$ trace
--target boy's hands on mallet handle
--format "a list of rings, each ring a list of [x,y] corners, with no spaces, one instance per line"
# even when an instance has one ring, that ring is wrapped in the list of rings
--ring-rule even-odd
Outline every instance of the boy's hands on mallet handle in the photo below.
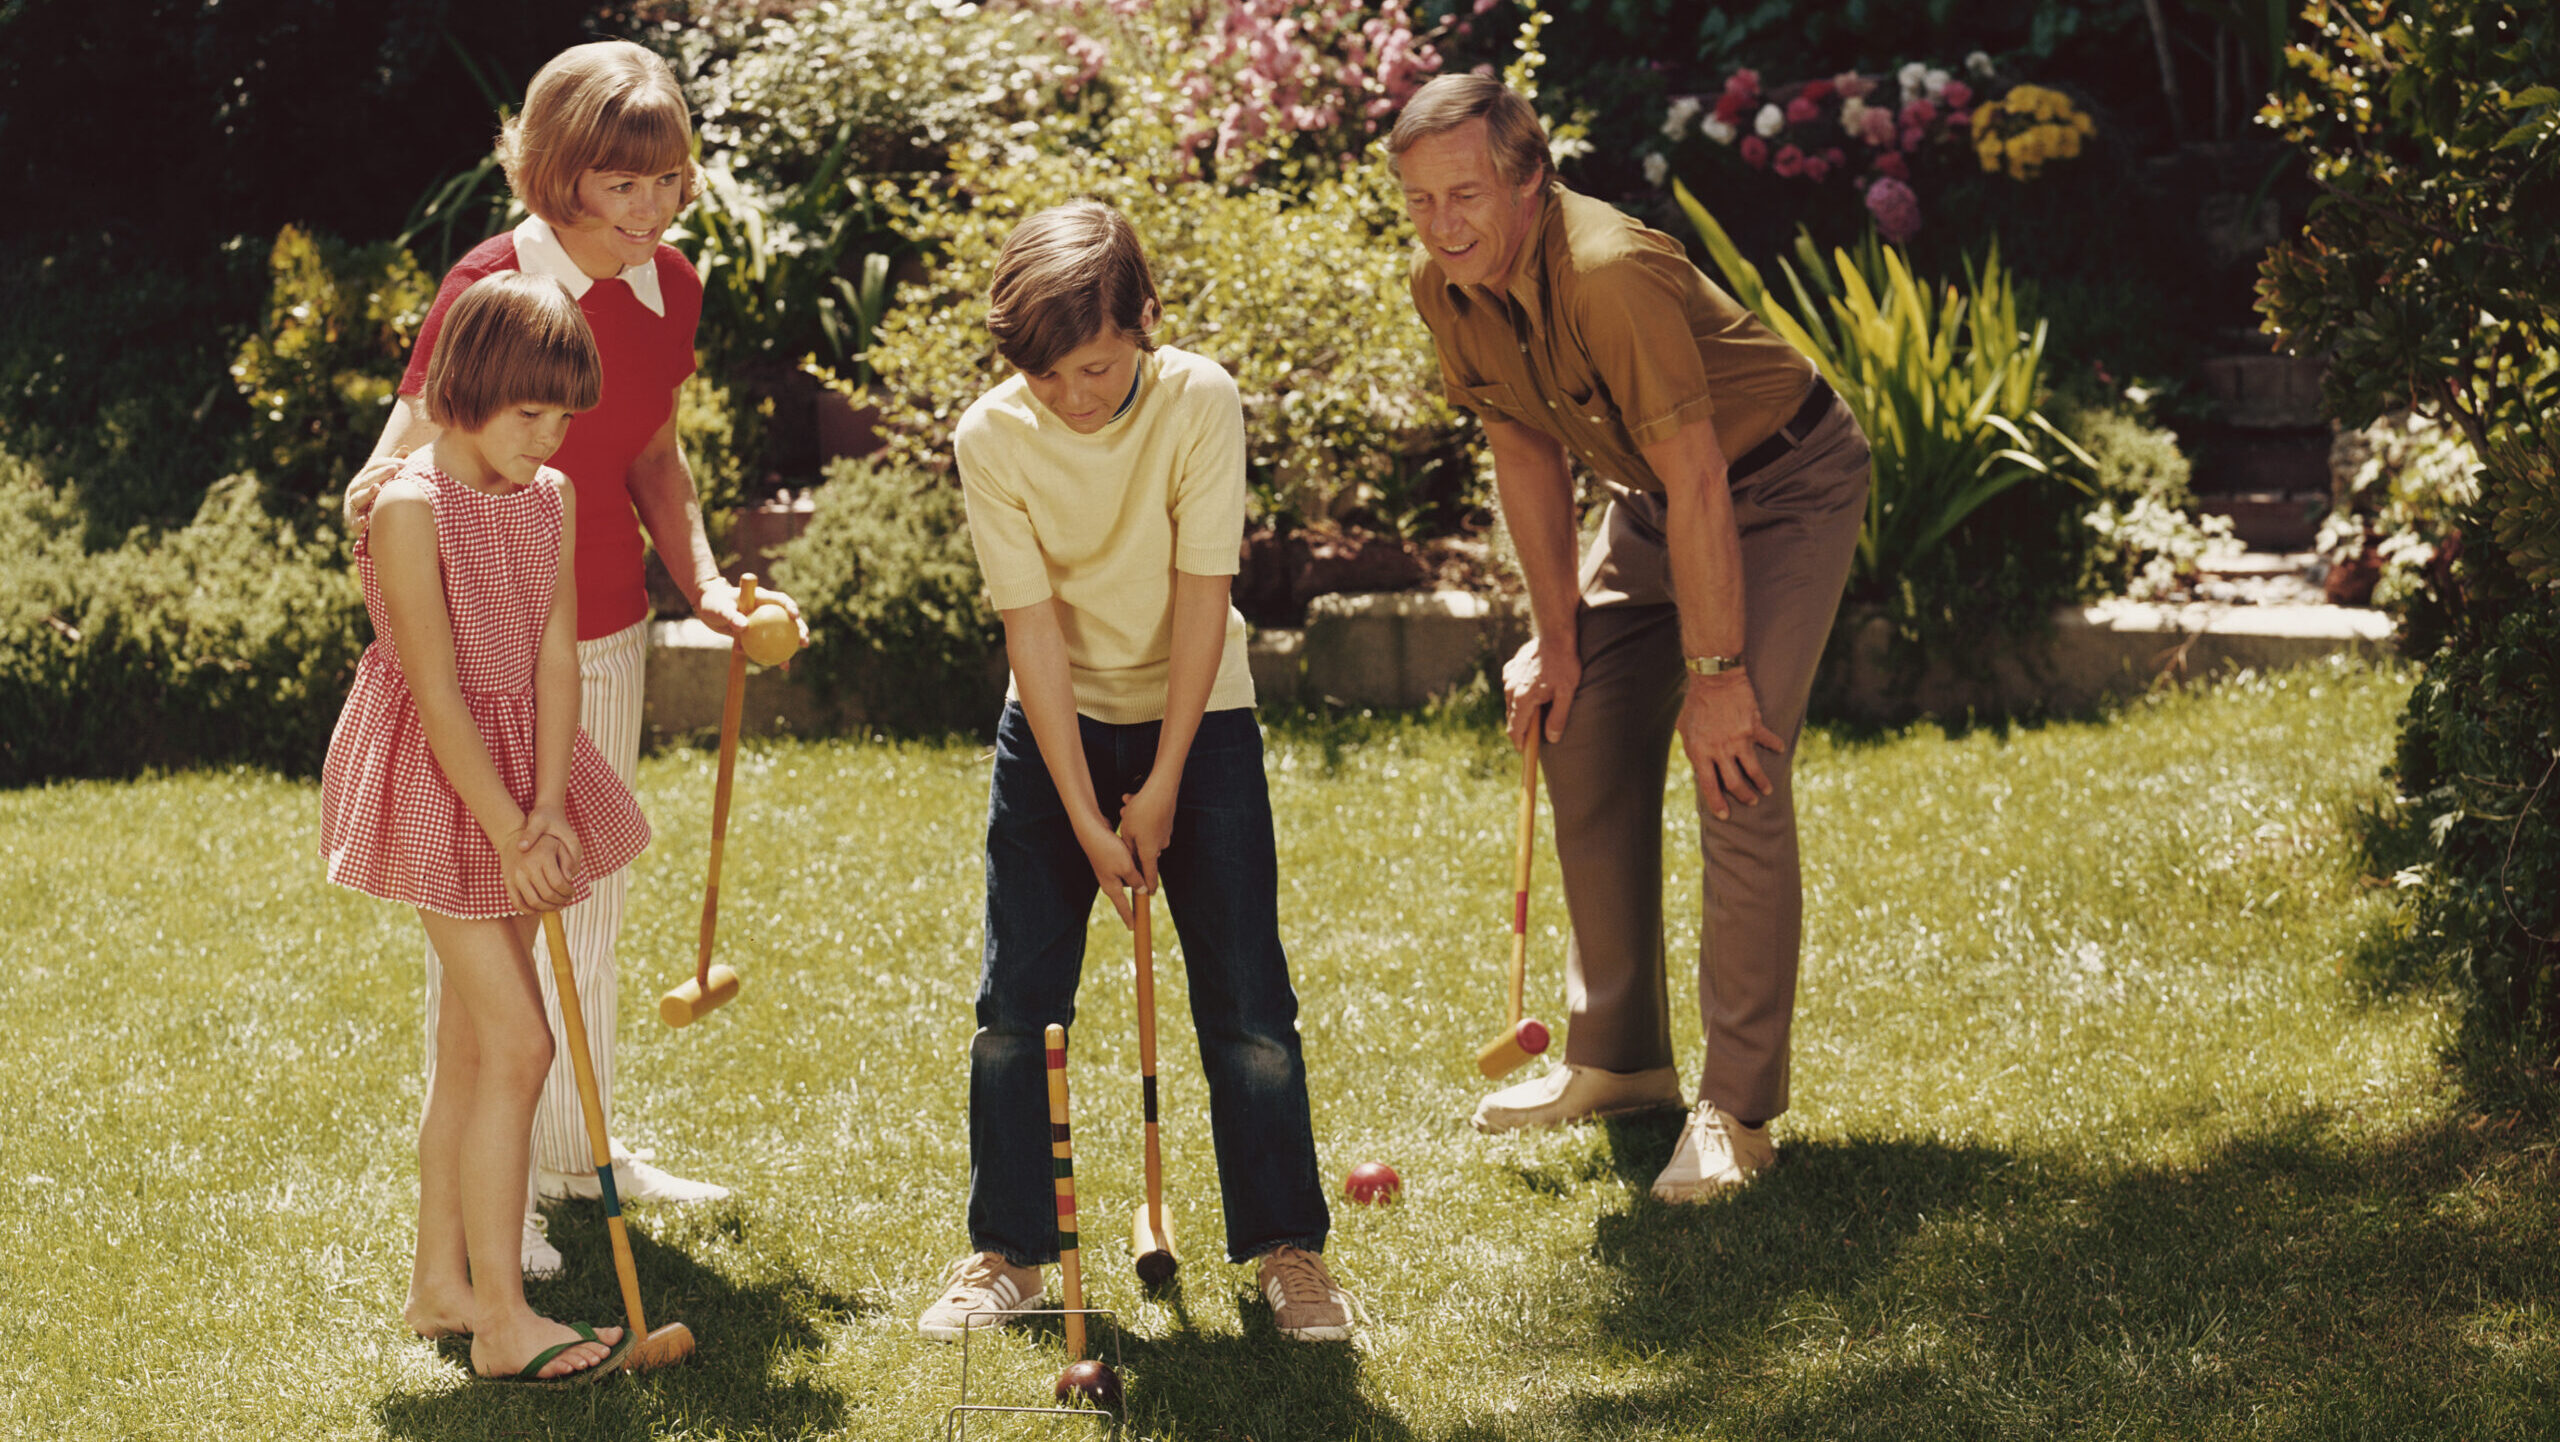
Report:
[[[1169,846],[1179,792],[1179,775],[1160,781],[1166,773],[1159,771],[1152,774],[1137,793],[1124,793],[1119,833],[1133,853],[1142,874],[1145,891],[1152,896],[1158,890],[1158,857]]]
[[[1075,821],[1075,833],[1104,895],[1110,901],[1124,926],[1134,928],[1135,912],[1129,896],[1132,889],[1146,887],[1150,883],[1128,841],[1110,829],[1098,812]]]

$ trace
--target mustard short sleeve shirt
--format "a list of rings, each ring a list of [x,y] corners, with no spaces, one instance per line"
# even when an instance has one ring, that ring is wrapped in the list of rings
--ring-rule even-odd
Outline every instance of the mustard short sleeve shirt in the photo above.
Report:
[[[1677,242],[1559,184],[1551,184],[1508,292],[1499,296],[1449,283],[1427,251],[1419,252],[1411,276],[1414,303],[1434,338],[1448,397],[1485,420],[1517,423],[1556,439],[1601,478],[1637,491],[1663,489],[1641,452],[1695,421],[1712,420],[1726,457],[1738,456],[1776,432],[1804,399],[1816,367],[1694,267]]]

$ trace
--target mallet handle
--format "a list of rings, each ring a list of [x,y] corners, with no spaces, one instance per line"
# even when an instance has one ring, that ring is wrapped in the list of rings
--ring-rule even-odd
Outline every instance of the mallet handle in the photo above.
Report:
[[[1135,892],[1134,947],[1135,988],[1142,1080],[1145,1203],[1155,1235],[1163,1237],[1162,1182],[1155,1026],[1156,1014],[1152,954],[1152,896],[1143,890]]]
[[[1532,872],[1536,818],[1536,784],[1544,714],[1543,707],[1533,721],[1523,753],[1523,787],[1518,815],[1508,1023],[1516,1029],[1524,1014],[1527,953],[1527,911]]]
[[[1061,1276],[1066,1313],[1063,1318],[1066,1348],[1071,1362],[1083,1359],[1085,1336],[1079,1254],[1066,1069],[1066,1032],[1061,1025],[1049,1024],[1044,1033]]]
[[[736,753],[742,721],[746,658],[742,639],[733,639],[724,705],[705,896],[700,924],[696,980],[699,992],[706,995],[711,991],[710,970],[716,935],[717,898],[732,791]],[[738,605],[742,613],[752,614],[756,604],[756,577],[750,572],[741,576]]]
[[[629,1330],[633,1336],[645,1338],[649,1334],[628,1236],[620,1211],[610,1152],[609,1138],[564,931],[558,912],[543,913],[542,921],[556,983],[565,1037],[570,1053],[592,1151]]]

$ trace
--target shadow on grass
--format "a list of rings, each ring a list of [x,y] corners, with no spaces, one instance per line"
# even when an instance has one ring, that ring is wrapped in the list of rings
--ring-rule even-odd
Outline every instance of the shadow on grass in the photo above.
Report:
[[[1305,1343],[1282,1336],[1265,1301],[1249,1290],[1237,1289],[1232,1298],[1242,1335],[1195,1331],[1187,1305],[1174,1297],[1177,1330],[1162,1338],[1123,1337],[1132,1385],[1129,1435],[1213,1438],[1297,1437],[1402,1442],[1414,1435],[1402,1420],[1370,1403],[1359,1387],[1360,1352],[1348,1343]]]
[[[1594,1256],[1623,1277],[1597,1323],[1614,1348],[1645,1360],[1637,1386],[1564,1398],[1549,1422],[1555,1435],[1741,1435],[1840,1438],[2091,1435],[2560,1436],[2560,1252],[2549,1241],[2560,1214],[2560,1177],[2549,1143],[2447,1119],[2374,1141],[2315,1111],[2222,1146],[2191,1167],[2128,1169],[1923,1140],[1796,1144],[1752,1190],[1704,1207],[1666,1207],[1644,1199],[1599,1222]]]
[[[853,1317],[864,1305],[793,1278],[745,1287],[634,1230],[631,1241],[649,1327],[684,1322],[696,1336],[697,1352],[684,1365],[605,1380],[589,1387],[556,1390],[487,1384],[434,1393],[395,1392],[375,1404],[375,1417],[386,1435],[446,1442],[493,1437],[650,1438],[673,1432],[794,1436],[831,1433],[845,1424],[845,1399],[807,1381],[778,1382],[769,1373],[775,1356],[826,1346],[812,1319]],[[587,1203],[549,1208],[550,1234],[569,1264],[558,1281],[528,1284],[531,1305],[548,1316],[610,1324],[622,1321],[622,1302],[601,1208]],[[467,1347],[445,1353],[467,1366]]]

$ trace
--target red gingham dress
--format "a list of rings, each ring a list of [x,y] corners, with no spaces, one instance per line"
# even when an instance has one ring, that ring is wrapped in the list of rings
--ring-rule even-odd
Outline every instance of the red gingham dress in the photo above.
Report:
[[[518,913],[504,888],[495,849],[438,766],[398,659],[367,532],[355,552],[376,640],[366,649],[328,751],[323,776],[321,847],[331,882],[459,919],[503,918]],[[435,521],[439,566],[453,634],[459,686],[498,773],[518,805],[530,807],[535,794],[534,670],[558,572],[565,479],[547,469],[534,484],[502,495],[475,492],[420,457],[401,472],[427,486]],[[574,741],[565,813],[583,851],[576,897],[586,899],[591,881],[625,867],[645,846],[651,833],[631,794],[581,729]]]

